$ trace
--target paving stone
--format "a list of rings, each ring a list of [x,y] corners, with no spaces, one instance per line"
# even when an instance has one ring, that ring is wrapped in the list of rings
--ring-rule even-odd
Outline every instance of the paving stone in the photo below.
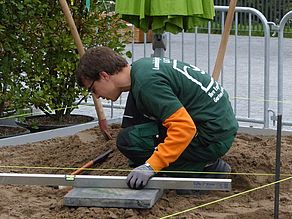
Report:
[[[151,208],[162,195],[164,191],[157,189],[152,189],[134,190],[130,189],[110,188],[74,188],[64,196],[64,206],[93,207],[105,207],[128,208],[142,208],[144,209]]]

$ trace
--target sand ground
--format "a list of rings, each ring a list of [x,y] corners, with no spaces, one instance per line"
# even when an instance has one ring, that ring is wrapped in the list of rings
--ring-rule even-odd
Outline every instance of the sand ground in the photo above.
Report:
[[[169,215],[226,197],[273,182],[273,176],[251,175],[246,173],[274,173],[276,136],[256,136],[245,134],[238,134],[230,151],[224,158],[232,167],[234,173],[243,173],[231,175],[233,188],[231,192],[210,192],[206,194],[187,196],[177,196],[174,190],[165,191],[162,197],[152,209],[143,210],[135,209],[107,208],[67,207],[63,205],[63,197],[67,194],[67,189],[56,189],[45,186],[16,186],[0,185],[0,219],[28,218],[32,219],[47,218],[114,218],[128,218],[132,219],[141,218],[158,218]],[[129,169],[127,161],[115,147],[115,140],[105,141],[98,128],[93,128],[68,137],[58,138],[30,144],[0,148],[0,172],[30,173],[48,173],[69,174],[71,170],[61,169],[68,167],[79,167],[109,149],[113,149],[113,152],[104,163],[100,164],[97,168],[107,169],[111,168],[118,169]],[[242,195],[192,210],[178,216],[175,218],[222,218],[226,219],[245,218],[251,219],[264,218],[273,218],[274,200],[274,185]],[[280,184],[280,218],[285,219],[292,218],[292,184],[289,180]],[[282,175],[282,178],[292,176],[292,136],[282,136],[282,149],[281,172],[289,175]],[[111,171],[100,171],[94,170],[88,174],[113,175],[125,175],[127,172]],[[119,125],[112,125],[110,129],[114,138],[118,135]],[[41,167],[52,167],[48,169],[22,168],[10,168],[6,166]]]

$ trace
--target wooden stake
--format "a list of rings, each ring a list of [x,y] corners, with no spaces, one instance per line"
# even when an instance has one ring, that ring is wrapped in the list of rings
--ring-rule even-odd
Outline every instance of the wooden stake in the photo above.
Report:
[[[81,40],[74,21],[70,11],[67,3],[66,0],[59,0],[62,9],[68,23],[77,48],[78,52],[80,56],[84,55],[85,51]],[[103,107],[99,99],[98,100],[94,94],[92,96],[94,101],[96,112],[98,117],[99,123],[100,128],[106,140],[108,140],[112,139],[112,138],[108,130],[107,125],[106,117],[104,113]]]
[[[226,50],[227,44],[231,29],[234,16],[235,8],[236,8],[237,0],[231,0],[230,3],[224,28],[224,32],[223,32],[221,40],[220,45],[217,56],[215,65],[212,76],[215,80],[218,80],[223,63]]]

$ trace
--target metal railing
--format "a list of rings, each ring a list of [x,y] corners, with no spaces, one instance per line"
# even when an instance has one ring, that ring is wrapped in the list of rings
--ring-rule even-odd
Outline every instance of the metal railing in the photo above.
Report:
[[[245,7],[236,7],[234,19],[234,26],[229,41],[224,63],[219,81],[224,87],[229,92],[234,110],[238,121],[253,127],[259,125],[264,128],[270,128],[271,124],[275,125],[275,113],[286,114],[283,118],[283,125],[292,128],[291,118],[292,107],[288,104],[284,105],[285,99],[292,99],[288,92],[285,92],[285,98],[283,98],[283,51],[284,31],[285,27],[292,15],[292,12],[287,13],[283,18],[278,27],[274,22],[269,22],[266,18],[260,11],[253,8]],[[182,33],[175,35],[167,33],[167,43],[165,56],[194,64],[200,68],[206,70],[210,73],[214,64],[221,36],[217,34],[212,34],[212,24],[209,22],[206,34],[199,33],[200,27],[195,28],[193,33]],[[146,35],[145,33],[144,43],[133,43],[128,45],[127,49],[131,50],[133,54],[132,58],[129,62],[135,61],[143,57],[147,57],[152,56],[153,52],[151,43],[146,43]],[[248,33],[245,37],[238,34],[238,25],[240,14],[245,14],[248,18]],[[254,16],[261,22],[264,37],[257,37],[252,34],[253,25],[252,20]],[[215,6],[217,19],[220,18],[222,28],[224,24],[228,6]],[[125,104],[126,94],[120,100],[112,104],[105,104],[106,107],[112,107],[111,116],[113,116],[113,109],[123,109]],[[271,39],[273,43],[272,47],[278,46],[278,56],[274,57],[276,52],[272,53],[273,57],[271,59]],[[271,37],[271,29],[274,34],[278,34],[278,38]],[[270,67],[273,66],[272,77],[270,81]],[[269,118],[271,111],[273,115]],[[279,73],[275,76],[275,72]],[[274,101],[271,97],[275,97]]]
[[[256,9],[260,11],[267,19],[267,20],[272,21],[279,23],[282,17],[290,10],[292,10],[292,4],[291,0],[237,0],[237,6],[244,7],[251,7]],[[224,5],[228,6],[230,2],[230,0],[214,0],[214,4],[217,5]],[[239,23],[244,24],[248,24],[248,16],[241,14],[239,18]],[[252,18],[252,22],[256,22],[259,20],[253,17]]]
[[[284,54],[283,56],[284,50],[284,30],[285,26],[290,19],[292,19],[292,11],[290,11],[284,16],[280,22],[279,26],[276,26],[278,33],[278,114],[283,114],[283,108],[284,100],[283,96],[284,84]],[[292,122],[283,122],[283,125],[292,126]]]
[[[239,121],[252,123],[263,124],[265,128],[269,128],[269,101],[264,101],[269,99],[269,75],[270,39],[270,28],[268,22],[263,14],[254,8],[241,7],[237,7],[235,14],[235,25],[234,34],[230,40],[234,49],[234,53],[232,54],[227,52],[226,55],[225,60],[228,60],[227,65],[234,65],[234,68],[226,67],[226,62],[221,72],[220,83],[231,93],[233,93],[233,107]],[[239,89],[238,85],[239,75],[239,59],[240,59],[238,46],[239,36],[237,35],[238,29],[238,13],[245,13],[249,14],[249,35],[244,38],[248,40],[248,47],[247,58],[248,62],[246,64],[248,67],[245,77],[250,81],[252,71],[251,64],[252,59],[251,54],[251,37],[252,39],[251,31],[252,27],[251,22],[251,15],[256,16],[262,22],[264,34],[262,61],[262,76],[260,80],[263,87],[262,98],[262,104],[256,109],[257,113],[263,112],[263,115],[257,115],[257,117],[253,117],[251,112],[251,83],[248,83],[245,99],[247,99],[247,107],[245,115],[243,117],[242,106],[241,107],[242,101],[239,101],[238,95]],[[194,29],[194,33],[183,33],[175,35],[169,33],[168,35],[166,56],[195,64],[202,69],[207,69],[209,73],[214,62],[221,35],[212,34],[211,22],[209,22],[207,34],[199,34],[198,31],[199,27]],[[134,54],[130,62],[146,56],[150,56],[152,51],[151,44],[146,44],[146,40],[143,44],[132,43],[128,48]],[[224,24],[228,6],[216,6],[215,9],[220,15],[222,24]],[[203,44],[205,44],[207,48],[202,48]],[[234,59],[234,62],[230,63],[230,59]],[[237,112],[239,107],[241,113]],[[233,77],[233,81],[229,80]]]

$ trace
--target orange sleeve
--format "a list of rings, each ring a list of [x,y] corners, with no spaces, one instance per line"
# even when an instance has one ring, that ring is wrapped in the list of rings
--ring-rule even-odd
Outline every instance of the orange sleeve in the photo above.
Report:
[[[164,168],[169,166],[169,164],[177,160],[178,158],[190,143],[194,137],[196,133],[196,127],[192,119],[184,107],[182,107],[179,109],[163,122],[163,126],[167,128],[167,136],[164,141],[164,142],[159,144],[154,152],[150,158],[146,162],[153,168],[155,172],[157,172]]]

